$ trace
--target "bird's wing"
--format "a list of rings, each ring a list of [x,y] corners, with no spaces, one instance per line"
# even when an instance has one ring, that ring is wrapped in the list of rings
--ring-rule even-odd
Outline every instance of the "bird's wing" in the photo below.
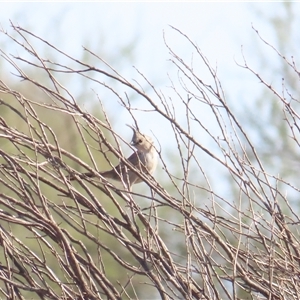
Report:
[[[140,168],[142,162],[143,165],[143,161],[141,156],[140,158],[138,152],[133,152],[131,156],[127,158],[127,161],[134,166],[138,168]],[[125,168],[125,164],[123,164],[122,162],[117,166],[114,168],[118,171],[116,172],[122,172]]]

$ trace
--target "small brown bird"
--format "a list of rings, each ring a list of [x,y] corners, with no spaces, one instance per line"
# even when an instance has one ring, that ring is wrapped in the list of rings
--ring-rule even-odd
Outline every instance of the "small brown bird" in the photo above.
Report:
[[[155,147],[154,147],[152,138],[141,133],[135,128],[127,124],[133,131],[133,135],[131,145],[137,149],[127,160],[141,172],[145,174],[153,174],[156,168],[157,164],[157,153]],[[100,175],[108,179],[112,179],[118,181],[123,182],[129,186],[130,189],[133,184],[139,183],[143,181],[135,172],[131,170],[122,162],[121,163],[109,171],[101,172]],[[79,175],[80,178],[89,177],[93,177],[96,175],[90,172]],[[73,176],[68,179],[74,180],[76,176]]]

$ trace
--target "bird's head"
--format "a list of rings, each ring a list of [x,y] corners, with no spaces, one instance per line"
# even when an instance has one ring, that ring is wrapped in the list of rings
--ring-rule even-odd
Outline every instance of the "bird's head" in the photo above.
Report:
[[[129,127],[133,130],[133,135],[131,143],[131,145],[138,149],[136,150],[143,151],[149,151],[153,146],[153,142],[152,138],[141,133],[134,127],[130,125],[126,125]]]

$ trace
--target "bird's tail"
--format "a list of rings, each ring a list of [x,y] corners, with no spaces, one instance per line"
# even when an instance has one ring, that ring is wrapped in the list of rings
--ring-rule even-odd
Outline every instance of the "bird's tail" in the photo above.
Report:
[[[108,171],[103,172],[99,173],[102,174],[100,175],[108,179],[119,180],[120,178],[119,174],[113,169]]]
[[[107,178],[107,179],[120,180],[120,175],[113,169],[108,171],[102,172],[100,174],[101,176]],[[71,175],[67,178],[71,181],[74,180],[79,177],[80,178],[82,179],[87,178],[92,178],[96,176],[95,173],[90,172],[86,172],[84,173],[73,175]]]
[[[68,178],[70,181],[74,180],[79,177],[79,178],[83,179],[84,178],[91,178],[95,177],[95,174],[90,172],[85,172],[85,173],[73,175],[69,175]]]

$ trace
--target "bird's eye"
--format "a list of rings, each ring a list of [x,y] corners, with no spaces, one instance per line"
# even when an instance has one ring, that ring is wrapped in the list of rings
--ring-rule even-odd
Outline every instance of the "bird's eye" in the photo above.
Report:
[[[142,139],[139,139],[138,142],[140,145],[142,143]]]

